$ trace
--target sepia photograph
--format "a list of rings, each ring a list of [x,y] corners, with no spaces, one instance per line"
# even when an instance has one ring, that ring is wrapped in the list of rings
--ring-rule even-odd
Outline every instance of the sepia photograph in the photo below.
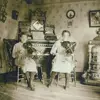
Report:
[[[0,100],[100,100],[100,0],[0,0]]]

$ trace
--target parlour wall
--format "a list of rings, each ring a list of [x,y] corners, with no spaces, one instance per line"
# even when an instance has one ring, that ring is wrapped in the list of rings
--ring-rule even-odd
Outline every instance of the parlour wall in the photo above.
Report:
[[[82,72],[84,68],[88,68],[88,41],[93,39],[96,35],[96,29],[98,28],[94,27],[94,28],[89,27],[89,21],[88,14],[90,10],[100,10],[100,1],[98,0],[75,0],[77,2],[74,2],[74,0],[51,0],[53,1],[49,0],[44,0],[44,5],[41,6],[41,9],[43,9],[47,11],[47,23],[50,24],[54,24],[56,28],[56,30],[55,31],[58,38],[60,37],[62,30],[64,30],[65,29],[70,31],[72,35],[72,36],[77,42],[77,49],[75,53],[77,61],[78,61],[77,66],[77,72]],[[66,12],[71,9],[73,9],[75,12],[75,17],[72,19],[68,19],[66,16]],[[38,7],[40,7],[39,5]]]
[[[0,68],[0,73],[2,73],[6,72],[7,67],[5,63],[5,58],[3,52],[3,39],[5,38],[10,39],[14,39],[17,37],[18,31],[17,33],[18,27],[18,21],[27,20],[28,18],[28,13],[29,9],[35,10],[33,9],[38,8],[40,8],[46,11],[47,11],[47,24],[51,24],[55,25],[55,32],[58,38],[59,38],[63,29],[66,29],[70,31],[72,35],[72,36],[77,42],[77,48],[75,52],[75,55],[78,62],[77,65],[77,72],[82,72],[85,67],[88,68],[88,41],[92,39],[96,36],[96,27],[94,28],[89,27],[89,25],[88,12],[91,10],[99,10],[100,8],[100,1],[98,0],[74,0],[43,0],[43,3],[38,5],[33,4],[29,4],[29,5],[23,0],[8,0],[8,2],[6,10],[7,14],[7,18],[5,22],[4,23],[0,21],[0,34],[1,38],[0,42],[0,46],[2,58],[2,68]],[[66,12],[71,9],[73,9],[75,12],[75,17],[72,19],[71,20],[66,17]],[[12,17],[12,10],[17,10],[19,13],[18,20],[13,20]],[[0,2],[1,4],[3,3],[1,2]]]
[[[1,37],[0,44],[0,48],[2,60],[2,68],[0,68],[0,73],[3,73],[7,71],[8,67],[9,66],[6,66],[4,53],[3,46],[3,39],[15,39],[17,38],[18,30],[18,21],[28,20],[28,16],[29,12],[28,14],[29,9],[33,9],[34,11],[34,6],[30,4],[29,6],[24,0],[8,0],[7,7],[6,6],[7,17],[6,21],[3,23],[4,22],[0,21],[0,36]],[[12,10],[15,10],[19,12],[18,19],[16,20],[12,19]],[[2,0],[0,1],[0,3],[2,6],[3,2],[1,2]],[[4,2],[6,0],[3,0]]]

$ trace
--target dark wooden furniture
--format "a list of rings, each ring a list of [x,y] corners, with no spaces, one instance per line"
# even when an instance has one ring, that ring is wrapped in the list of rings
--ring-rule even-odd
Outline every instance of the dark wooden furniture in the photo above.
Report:
[[[14,62],[14,57],[13,59],[12,54],[13,46],[19,41],[12,39],[5,39],[3,40],[4,48],[4,52],[6,64],[6,69],[5,78],[5,82],[13,81],[17,81],[17,70],[18,72],[17,67]]]

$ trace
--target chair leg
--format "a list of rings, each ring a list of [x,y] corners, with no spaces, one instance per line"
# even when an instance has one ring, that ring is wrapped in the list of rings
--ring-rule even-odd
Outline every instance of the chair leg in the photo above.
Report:
[[[67,73],[65,73],[65,84],[64,89],[66,89],[67,85]]]
[[[76,72],[74,72],[74,85],[76,88]]]
[[[18,88],[19,76],[19,68],[17,66],[17,78],[16,89]]]
[[[76,86],[76,72],[74,67],[74,86]]]

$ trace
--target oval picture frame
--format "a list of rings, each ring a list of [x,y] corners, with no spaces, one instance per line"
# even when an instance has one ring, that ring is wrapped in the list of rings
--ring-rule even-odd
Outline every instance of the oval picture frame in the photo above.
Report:
[[[70,19],[74,18],[75,16],[75,11],[71,9],[66,12],[66,17]]]

